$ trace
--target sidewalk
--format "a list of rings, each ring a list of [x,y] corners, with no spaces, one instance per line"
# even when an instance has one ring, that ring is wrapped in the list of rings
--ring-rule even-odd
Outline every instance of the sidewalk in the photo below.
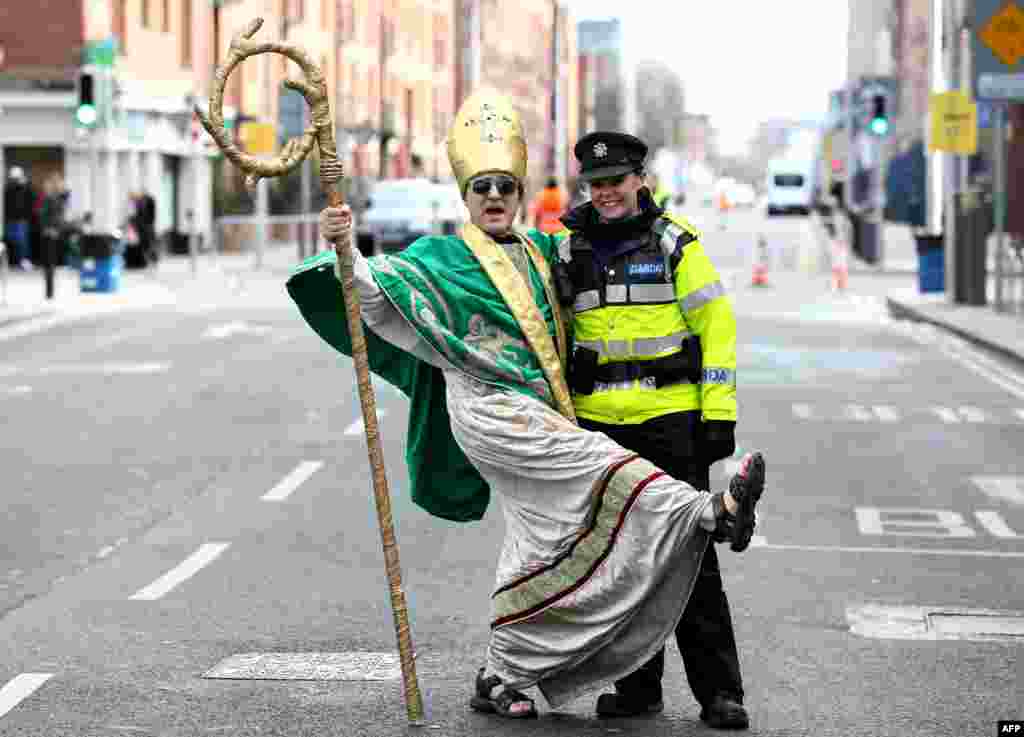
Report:
[[[124,310],[183,304],[206,297],[223,297],[234,284],[250,279],[278,280],[282,284],[298,260],[297,245],[289,244],[268,249],[260,260],[254,253],[213,254],[205,253],[197,257],[195,275],[190,256],[166,255],[153,267],[136,270],[123,270],[118,291],[108,293],[81,292],[79,272],[69,267],[58,268],[55,274],[54,299],[46,300],[43,271],[37,268],[30,272],[8,269],[6,280],[6,293],[0,273],[0,329],[27,322],[54,321]]]
[[[884,262],[880,267],[870,266],[850,256],[850,272],[851,284],[870,277],[873,291],[884,295],[889,312],[893,317],[930,323],[987,349],[1024,364],[1024,316],[996,312],[991,305],[977,306],[950,303],[944,293],[920,293],[916,280],[917,270],[916,246],[909,227],[887,223],[883,227],[883,246]],[[824,229],[819,219],[813,218],[813,227],[824,247]],[[908,284],[907,279],[898,276],[913,277],[913,283]]]

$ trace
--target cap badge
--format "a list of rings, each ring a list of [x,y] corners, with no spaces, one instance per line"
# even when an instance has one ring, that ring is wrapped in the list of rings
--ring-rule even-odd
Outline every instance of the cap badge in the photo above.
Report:
[[[594,145],[593,151],[595,158],[602,158],[606,156],[608,152],[607,144],[600,142]]]

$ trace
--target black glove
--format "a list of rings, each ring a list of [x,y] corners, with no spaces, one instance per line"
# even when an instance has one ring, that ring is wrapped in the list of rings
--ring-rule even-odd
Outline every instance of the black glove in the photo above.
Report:
[[[709,465],[719,460],[730,457],[734,454],[736,448],[735,441],[735,421],[711,420],[702,423],[701,457]]]

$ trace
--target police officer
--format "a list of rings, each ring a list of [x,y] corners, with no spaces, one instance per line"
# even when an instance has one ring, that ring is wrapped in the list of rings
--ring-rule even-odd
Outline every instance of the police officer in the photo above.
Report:
[[[683,219],[668,215],[655,204],[643,177],[647,146],[634,136],[616,132],[594,132],[582,138],[573,149],[592,198],[563,216],[567,236],[560,244],[563,301],[573,306],[574,353],[568,372],[580,426],[599,431],[699,489],[709,489],[710,464],[735,452],[735,318],[719,276],[706,254],[695,229]],[[675,634],[691,689],[701,706],[701,720],[717,728],[746,728],[748,723],[733,628],[714,546],[708,545],[701,573]],[[662,711],[663,648],[646,665],[616,683],[616,693],[601,694],[596,705],[600,716],[631,716]],[[714,539],[724,541],[725,530],[718,530]]]

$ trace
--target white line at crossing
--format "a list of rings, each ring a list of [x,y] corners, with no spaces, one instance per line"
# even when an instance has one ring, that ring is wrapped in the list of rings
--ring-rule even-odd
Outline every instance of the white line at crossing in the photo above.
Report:
[[[960,417],[953,409],[945,407],[934,407],[930,410],[935,413],[942,421],[948,424],[955,424],[960,422]]]
[[[992,498],[1011,502],[1017,504],[1024,505],[1024,477],[1000,476],[979,476],[970,477],[971,482],[982,492]]]
[[[187,559],[149,585],[141,589],[129,598],[133,600],[144,600],[148,601],[159,599],[192,576],[214,560],[229,547],[231,543],[208,543],[202,545]]]
[[[799,419],[809,420],[813,418],[813,410],[812,405],[800,403],[798,404],[793,404],[792,407],[793,415]]]
[[[975,510],[974,515],[980,524],[991,534],[995,537],[1006,539],[1015,539],[1020,537],[1006,522],[1000,513],[993,510]]]
[[[50,673],[22,673],[12,679],[0,689],[0,718],[6,714],[28,697],[54,675]]]
[[[283,501],[301,485],[325,464],[321,461],[303,461],[272,489],[260,498],[265,501]]]
[[[896,423],[900,421],[901,417],[900,413],[894,408],[890,406],[874,406],[873,409],[875,415],[880,421],[888,423]]]

